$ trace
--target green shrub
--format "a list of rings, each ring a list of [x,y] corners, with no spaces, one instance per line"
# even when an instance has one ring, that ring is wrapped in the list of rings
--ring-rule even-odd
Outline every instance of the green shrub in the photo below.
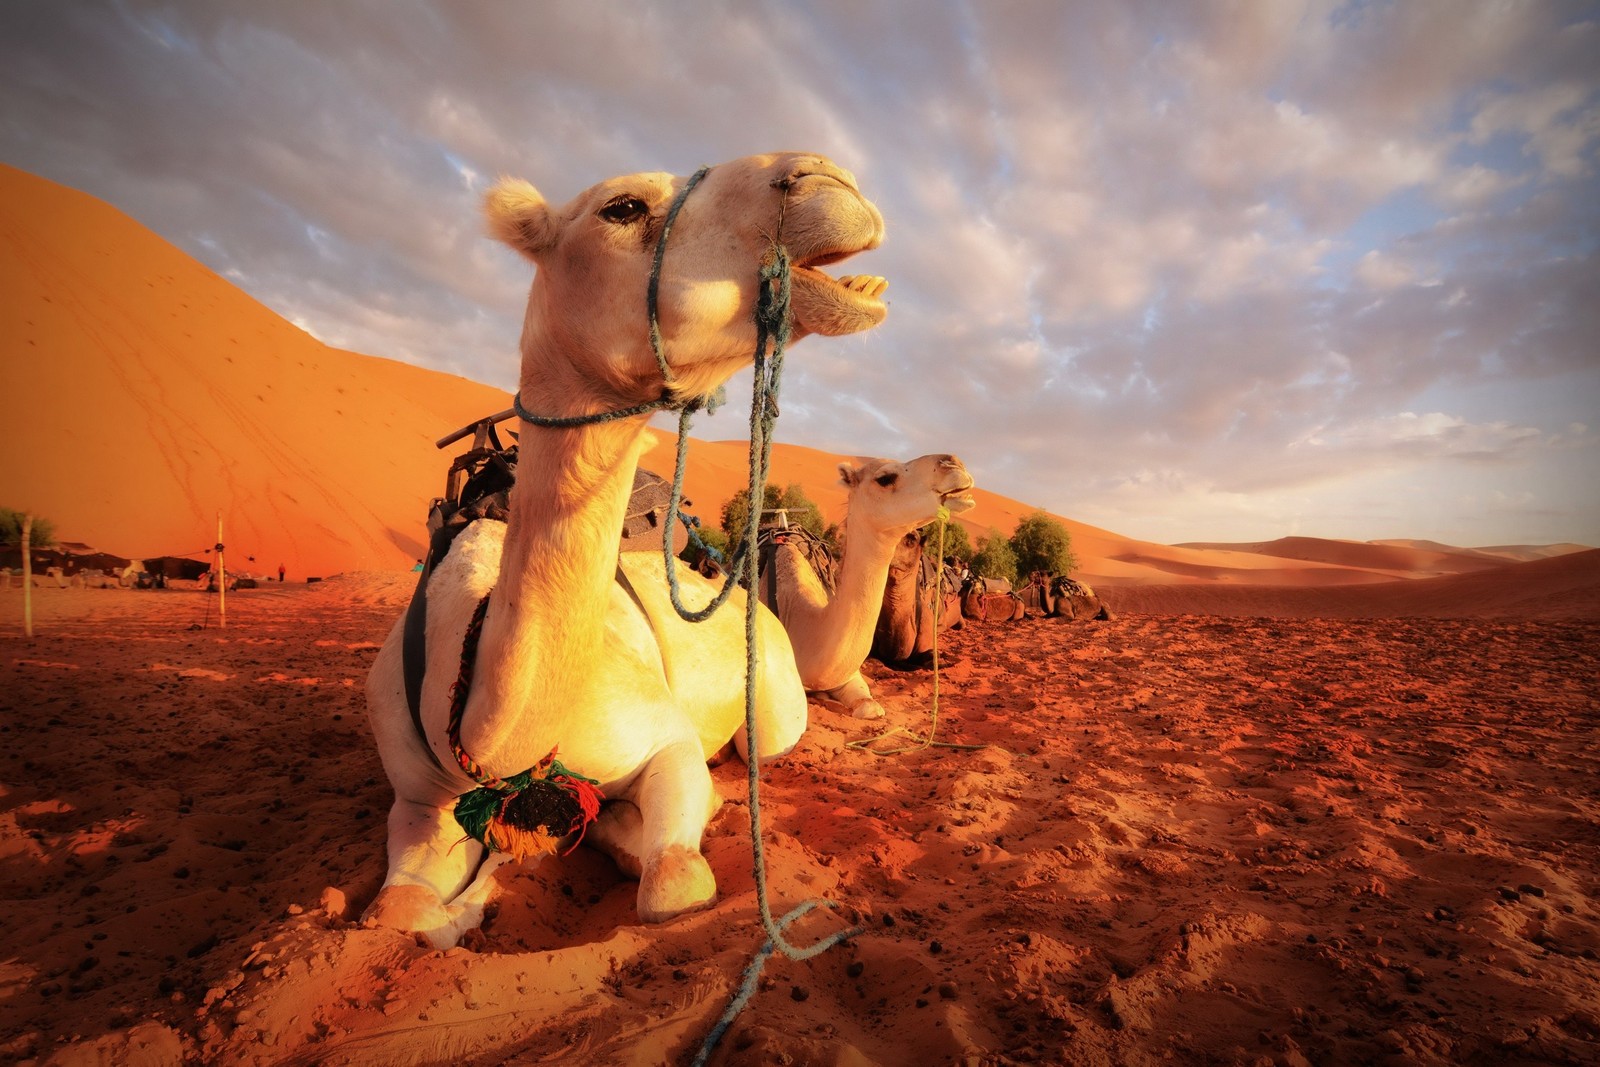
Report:
[[[1021,519],[1010,541],[1017,572],[1024,579],[1038,570],[1053,575],[1066,575],[1078,565],[1072,550],[1070,534],[1063,524],[1042,511],[1036,511]]]

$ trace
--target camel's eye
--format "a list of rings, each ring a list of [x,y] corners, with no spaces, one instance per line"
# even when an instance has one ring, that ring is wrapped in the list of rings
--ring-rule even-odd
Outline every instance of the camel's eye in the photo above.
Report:
[[[888,472],[878,475],[875,480],[877,484],[886,488],[894,485],[898,478],[898,474],[894,472]]]
[[[636,220],[648,212],[648,206],[639,198],[629,195],[623,195],[614,198],[605,204],[598,212],[600,218],[611,224],[625,224]]]

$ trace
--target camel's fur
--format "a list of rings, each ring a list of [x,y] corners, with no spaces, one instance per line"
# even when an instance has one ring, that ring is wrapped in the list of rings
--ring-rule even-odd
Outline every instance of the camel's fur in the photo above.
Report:
[[[678,620],[667,598],[660,558],[629,552],[621,561],[635,597],[617,581],[618,538],[649,417],[637,416],[568,430],[521,425],[520,459],[506,524],[480,520],[461,534],[429,580],[421,714],[427,744],[446,769],[435,767],[413,727],[404,694],[400,625],[378,655],[368,681],[369,712],[383,763],[397,794],[389,819],[389,873],[368,916],[447,946],[478,924],[500,854],[488,861],[452,820],[454,799],[475,784],[456,769],[447,739],[448,690],[457,676],[465,627],[479,598],[490,596],[460,740],[480,765],[501,776],[520,772],[556,748],[565,766],[599,781],[609,801],[587,836],[640,881],[637,902],[641,920],[660,921],[713,902],[716,882],[699,849],[702,831],[717,802],[705,761],[731,741],[744,757],[743,602],[737,596],[709,622],[695,625]],[[784,206],[782,238],[794,264],[793,335],[852,333],[882,320],[882,278],[831,279],[806,264],[839,259],[879,244],[883,221],[846,172],[817,155],[783,154],[743,158],[714,168],[685,203],[671,233],[660,283],[660,324],[676,385],[695,395],[714,388],[752,359],[759,269]],[[491,231],[537,264],[523,329],[520,395],[527,410],[554,416],[589,414],[635,405],[660,393],[662,379],[649,345],[645,295],[661,219],[686,178],[644,173],[603,182],[557,210],[524,182],[503,182],[487,198]],[[795,746],[806,724],[806,700],[782,626],[765,613],[758,620],[758,756],[773,757]],[[689,605],[706,603],[714,588],[684,567],[679,571]]]
[[[848,490],[845,545],[832,598],[795,546],[779,545],[771,566],[776,568],[777,582],[760,581],[762,601],[778,615],[789,634],[802,682],[808,690],[820,692],[848,707],[857,718],[880,718],[884,713],[859,672],[871,649],[892,557],[902,537],[935,520],[941,504],[956,512],[971,509],[973,480],[958,458],[949,455],[929,455],[904,463],[878,458],[840,466],[841,480]],[[771,600],[772,586],[776,585],[777,603]]]

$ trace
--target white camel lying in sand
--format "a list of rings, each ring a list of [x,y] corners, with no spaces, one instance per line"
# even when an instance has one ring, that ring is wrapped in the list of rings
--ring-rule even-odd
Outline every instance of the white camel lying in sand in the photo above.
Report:
[[[480,923],[493,869],[506,857],[465,836],[452,813],[458,797],[474,789],[450,741],[451,687],[462,667],[464,636],[481,599],[487,597],[472,682],[461,713],[458,744],[482,769],[504,778],[540,764],[553,752],[573,774],[596,780],[608,801],[586,836],[638,880],[637,914],[654,923],[714,902],[715,880],[698,847],[717,802],[706,761],[731,741],[745,759],[743,605],[738,596],[704,624],[685,623],[674,613],[658,555],[618,554],[618,539],[649,417],[646,413],[561,429],[523,422],[508,524],[479,520],[460,535],[427,583],[426,657],[417,730],[403,683],[403,622],[380,651],[368,680],[369,716],[396,797],[388,820],[389,873],[367,916],[448,946]],[[753,359],[760,268],[777,235],[792,260],[792,336],[859,332],[883,320],[882,278],[830,278],[818,268],[880,244],[883,219],[845,170],[814,154],[750,156],[714,167],[684,201],[670,231],[659,283],[659,321],[677,396],[704,396]],[[521,339],[520,406],[536,416],[590,416],[635,407],[663,394],[662,376],[650,343],[645,297],[664,217],[687,180],[658,172],[608,179],[556,209],[524,182],[501,182],[487,198],[491,232],[537,264]],[[763,612],[759,621],[758,756],[766,759],[792,749],[806,726],[807,707],[788,640],[776,619]],[[681,568],[686,605],[705,604],[716,587]]]
[[[849,488],[844,547],[832,597],[796,545],[780,543],[758,586],[762,602],[778,615],[789,635],[802,682],[809,691],[819,692],[845,705],[858,718],[878,718],[885,714],[859,671],[870,651],[883,604],[890,563],[901,540],[909,533],[936,520],[941,505],[956,513],[970,509],[976,502],[967,494],[975,483],[960,460],[951,455],[927,455],[905,463],[884,459],[862,460],[859,466],[840,464],[841,481]]]

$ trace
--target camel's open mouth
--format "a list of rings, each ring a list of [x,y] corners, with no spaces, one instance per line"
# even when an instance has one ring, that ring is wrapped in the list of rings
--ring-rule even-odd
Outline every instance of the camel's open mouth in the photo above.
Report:
[[[846,275],[835,278],[818,269],[819,265],[836,262],[847,258],[850,253],[840,253],[820,257],[792,269],[798,274],[803,274],[819,283],[832,287],[836,291],[838,298],[862,307],[880,308],[884,306],[881,297],[888,284],[888,280],[880,276],[864,275]]]
[[[953,513],[965,512],[976,506],[975,498],[970,495],[970,491],[974,486],[975,482],[969,481],[965,486],[945,493],[941,495],[941,501],[946,508]]]
[[[887,305],[881,298],[888,285],[887,278],[870,275],[846,275],[835,279],[819,269],[817,265],[837,262],[846,258],[855,252],[834,252],[813,257],[792,267],[794,294],[793,310],[797,324],[807,331],[828,335],[851,333],[877,325],[887,314]]]

